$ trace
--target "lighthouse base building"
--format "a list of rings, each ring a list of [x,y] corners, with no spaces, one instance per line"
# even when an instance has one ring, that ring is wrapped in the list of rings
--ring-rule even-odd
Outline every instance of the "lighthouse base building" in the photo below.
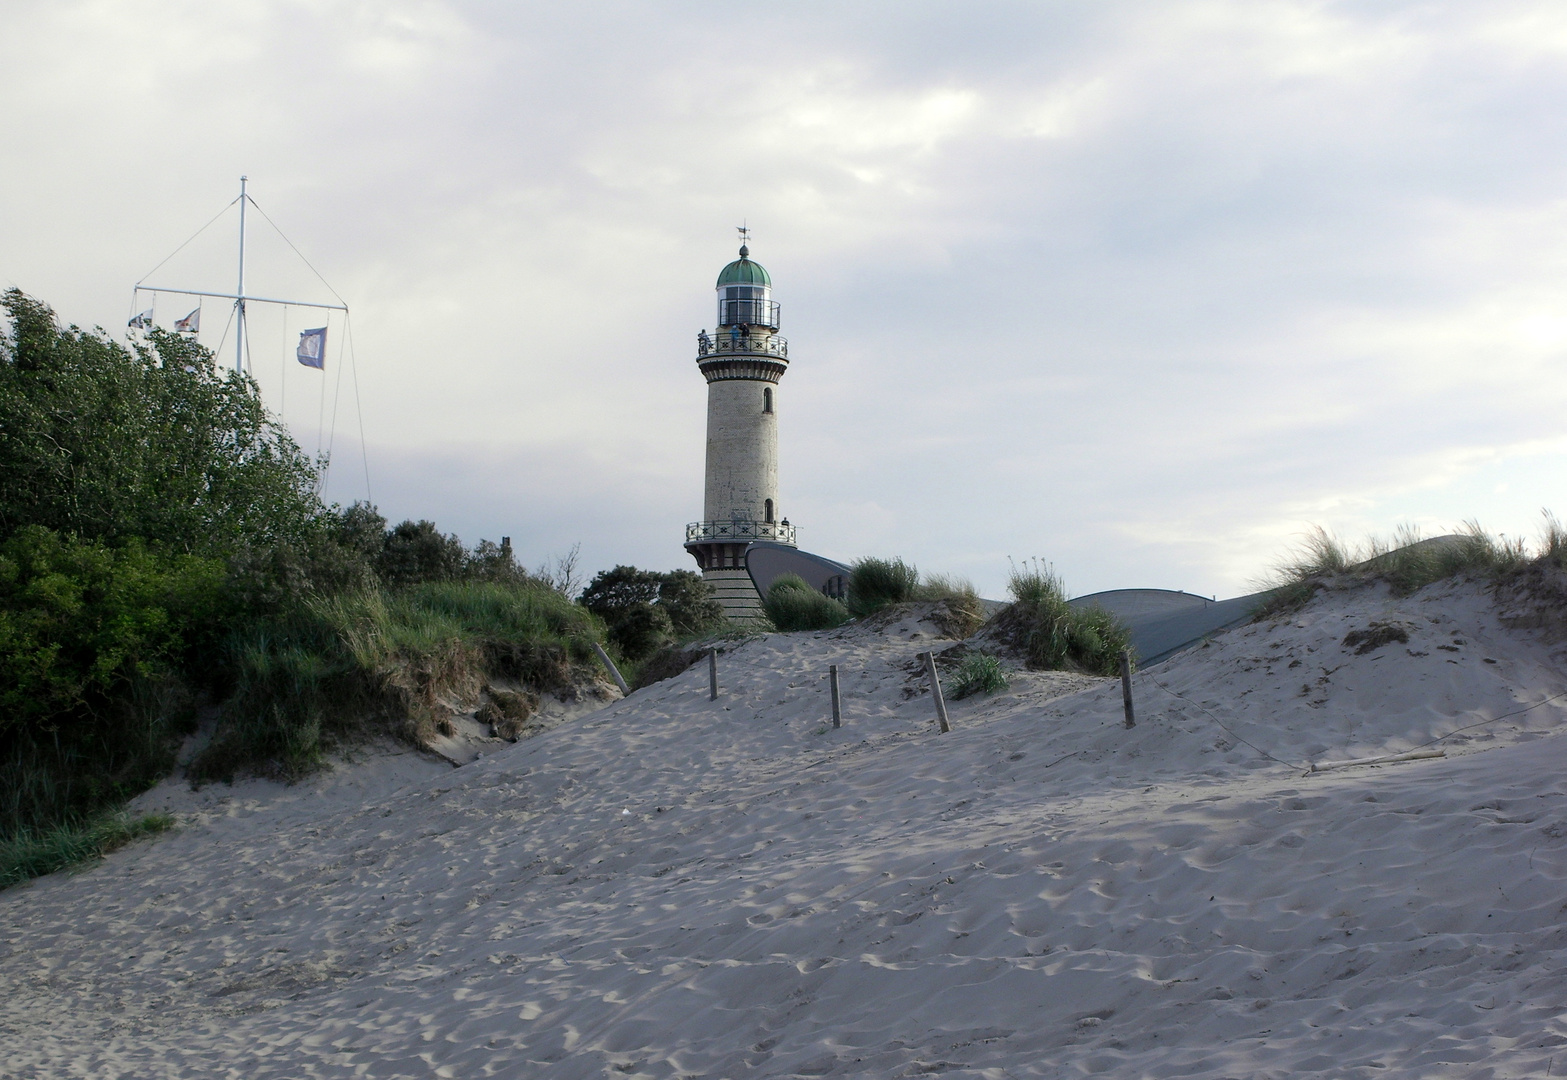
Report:
[[[778,491],[777,423],[779,410],[778,388],[789,362],[787,341],[779,334],[779,305],[771,299],[771,279],[764,267],[750,259],[748,247],[742,243],[738,259],[725,266],[717,281],[718,321],[713,335],[700,331],[696,361],[708,384],[706,471],[703,520],[687,525],[685,544],[729,617],[743,621],[761,615],[761,600],[746,568],[746,549],[756,541],[795,546],[795,530],[781,513]]]

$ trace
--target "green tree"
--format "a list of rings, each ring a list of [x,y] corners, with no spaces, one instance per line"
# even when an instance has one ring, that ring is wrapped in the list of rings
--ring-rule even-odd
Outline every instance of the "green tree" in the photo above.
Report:
[[[215,369],[210,352],[182,336],[154,329],[147,343],[129,349],[103,335],[59,326],[50,307],[12,288],[0,302],[11,317],[11,333],[0,341],[0,538],[32,524],[79,536],[115,541],[131,537],[184,552],[224,554],[241,546],[303,540],[321,524],[317,469],[262,404],[258,388],[249,377]]]
[[[715,630],[723,624],[726,617],[722,607],[713,597],[712,588],[699,574],[685,570],[676,570],[664,574],[658,590],[657,604],[668,613],[674,634],[683,637],[695,636]]]
[[[634,660],[647,656],[673,637],[690,637],[718,628],[725,618],[721,607],[712,597],[711,588],[696,574],[689,571],[656,572],[620,565],[596,575],[579,598],[579,602],[604,620],[609,636],[627,659]]]
[[[386,534],[382,550],[376,561],[376,570],[383,581],[392,586],[406,586],[424,582],[448,580],[462,576],[467,558],[466,549],[457,536],[442,534],[433,522],[405,520]]]

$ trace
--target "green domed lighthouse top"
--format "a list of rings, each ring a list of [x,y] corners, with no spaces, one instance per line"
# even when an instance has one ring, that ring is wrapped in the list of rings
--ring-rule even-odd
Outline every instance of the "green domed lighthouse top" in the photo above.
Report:
[[[771,287],[771,279],[764,267],[749,258],[749,251],[747,245],[742,245],[739,250],[740,258],[728,264],[719,275],[716,287],[721,288],[728,285],[749,285]]]

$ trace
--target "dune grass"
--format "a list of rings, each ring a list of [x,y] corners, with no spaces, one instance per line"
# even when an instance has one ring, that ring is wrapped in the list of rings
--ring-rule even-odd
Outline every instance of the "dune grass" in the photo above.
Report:
[[[248,769],[294,778],[318,767],[333,744],[348,736],[379,732],[419,744],[434,737],[440,697],[473,698],[488,678],[506,678],[542,691],[560,691],[572,683],[574,665],[597,665],[590,643],[603,640],[603,628],[593,615],[545,585],[534,582],[437,581],[395,591],[379,589],[310,600],[284,619],[253,625],[236,634],[228,645],[235,683],[224,705],[224,718],[211,743],[191,766],[197,779],[228,779]]]
[[[100,857],[137,839],[166,831],[174,827],[174,819],[166,814],[152,814],[138,817],[115,811],[81,823],[66,823],[39,830],[23,829],[0,840],[0,890],[26,880],[58,871]]]
[[[979,694],[988,695],[1007,689],[1010,681],[1006,668],[997,656],[983,652],[970,652],[962,658],[949,680],[950,696],[956,700]]]
[[[1435,582],[1461,576],[1497,579],[1519,571],[1536,558],[1523,540],[1492,536],[1471,519],[1455,535],[1425,538],[1415,526],[1399,526],[1390,538],[1371,536],[1359,545],[1349,545],[1319,526],[1312,529],[1293,553],[1261,585],[1273,593],[1258,611],[1259,619],[1295,611],[1330,583],[1385,582],[1396,596],[1407,596]],[[1567,533],[1553,515],[1546,511],[1538,557],[1563,564],[1567,557]]]
[[[853,565],[847,585],[847,611],[855,617],[864,617],[893,605],[913,601],[935,602],[944,606],[938,610],[938,620],[945,623],[944,632],[959,639],[970,636],[984,621],[984,608],[972,583],[960,577],[944,574],[928,574],[922,579],[916,567],[898,558],[863,558]]]
[[[1021,633],[1022,645],[1032,668],[1076,670],[1106,676],[1117,674],[1121,652],[1130,650],[1130,632],[1116,617],[1097,607],[1074,607],[1069,604],[1064,583],[1049,565],[1035,558],[1012,566],[1008,588],[1015,601],[1006,619]]]
[[[885,558],[866,557],[853,564],[847,585],[847,609],[854,617],[863,617],[890,605],[915,599],[920,580],[917,568],[899,558]]]
[[[777,630],[787,632],[832,629],[848,621],[851,616],[847,608],[837,601],[810,587],[802,578],[792,574],[784,574],[773,581],[763,602],[764,612]]]

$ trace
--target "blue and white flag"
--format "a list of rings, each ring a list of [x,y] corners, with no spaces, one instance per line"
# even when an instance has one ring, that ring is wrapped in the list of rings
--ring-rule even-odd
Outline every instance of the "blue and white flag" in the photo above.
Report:
[[[200,328],[200,317],[201,309],[198,307],[182,319],[176,320],[174,329],[179,332],[198,333]]]
[[[153,310],[149,309],[132,317],[128,323],[128,327],[140,329],[146,329],[153,326]]]
[[[302,330],[296,355],[300,364],[318,369],[324,370],[325,346],[327,327]]]

